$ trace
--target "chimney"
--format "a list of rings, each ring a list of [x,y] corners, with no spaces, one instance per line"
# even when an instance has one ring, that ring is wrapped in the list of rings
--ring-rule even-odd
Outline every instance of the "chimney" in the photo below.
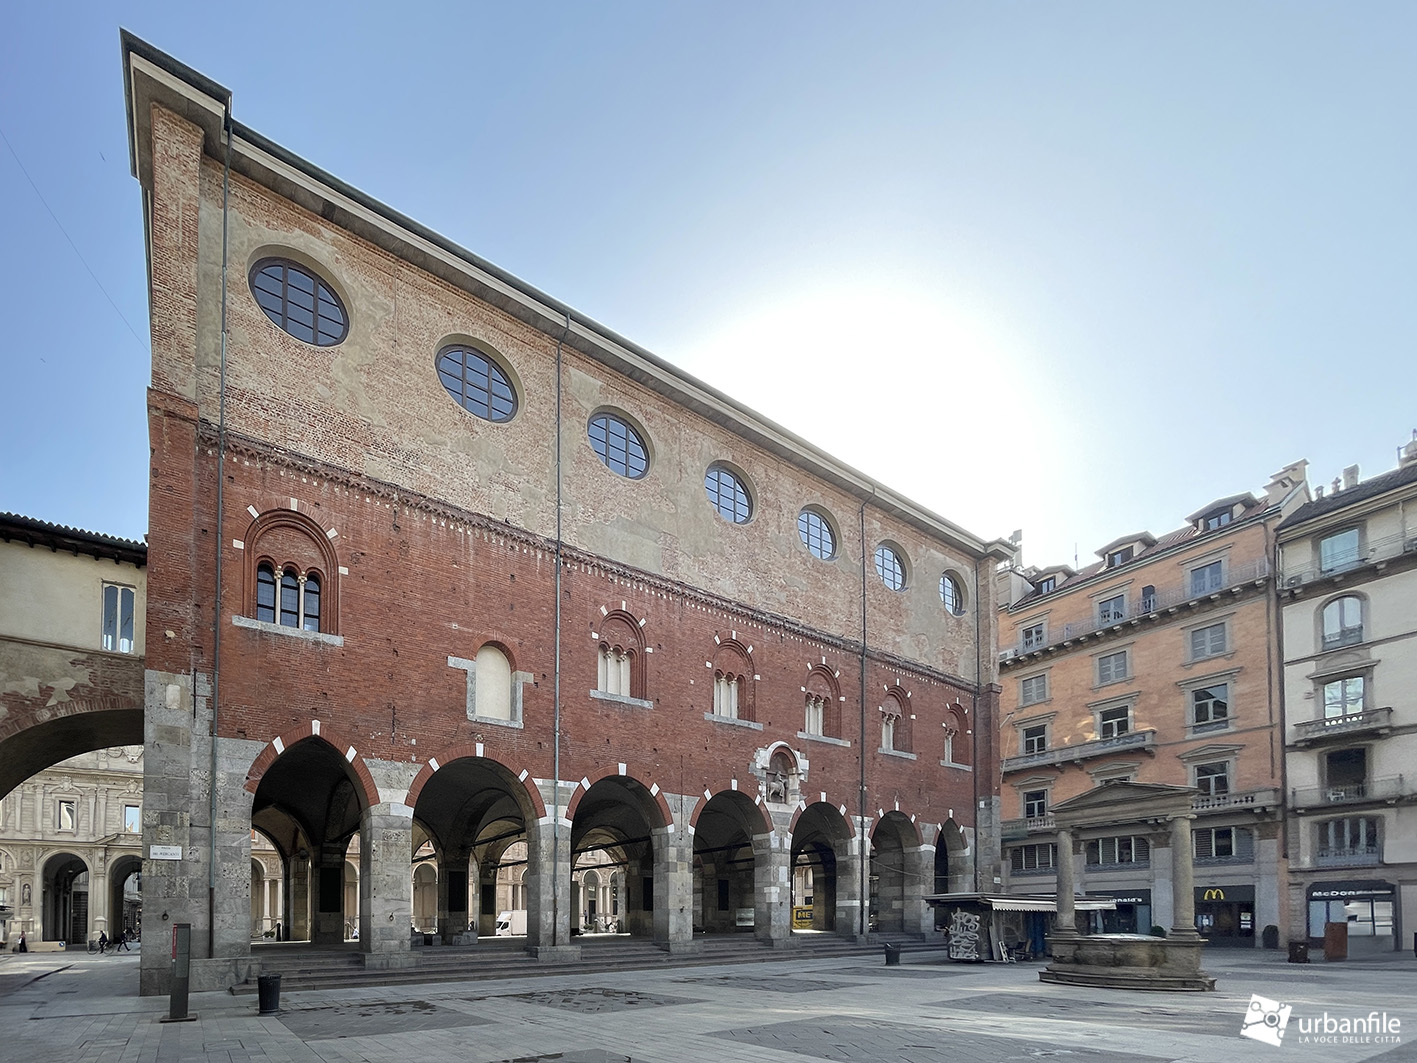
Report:
[[[1399,468],[1405,468],[1417,462],[1417,430],[1413,430],[1413,440],[1400,449],[1399,460]]]
[[[1343,489],[1347,490],[1357,486],[1359,479],[1359,466],[1356,464],[1346,467],[1343,471]]]

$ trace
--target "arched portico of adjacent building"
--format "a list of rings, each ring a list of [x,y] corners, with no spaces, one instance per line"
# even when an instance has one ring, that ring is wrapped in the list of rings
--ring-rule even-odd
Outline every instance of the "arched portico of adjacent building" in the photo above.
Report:
[[[83,858],[72,852],[58,851],[44,859],[41,876],[42,908],[42,940],[81,945],[87,942],[90,926],[89,896],[90,868]]]
[[[873,928],[886,933],[918,933],[922,931],[922,916],[925,907],[921,899],[927,882],[933,882],[934,873],[933,858],[926,865],[918,831],[908,816],[898,811],[884,813],[875,826],[871,834],[870,899]]]

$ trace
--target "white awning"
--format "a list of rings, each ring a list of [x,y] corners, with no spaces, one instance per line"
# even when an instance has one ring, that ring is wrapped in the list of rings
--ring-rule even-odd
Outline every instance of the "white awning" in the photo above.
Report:
[[[1057,912],[1057,904],[1055,900],[996,898],[985,901],[995,911],[1016,911]],[[1075,898],[1074,903],[1075,911],[1115,910],[1116,902],[1110,899],[1093,899]]]

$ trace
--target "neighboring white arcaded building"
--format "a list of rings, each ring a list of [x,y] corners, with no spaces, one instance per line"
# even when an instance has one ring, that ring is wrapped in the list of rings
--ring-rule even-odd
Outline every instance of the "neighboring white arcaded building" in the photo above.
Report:
[[[1322,941],[1328,924],[1346,923],[1350,954],[1399,949],[1417,927],[1417,438],[1401,450],[1397,469],[1362,481],[1356,466],[1281,523],[1279,534],[1285,709],[1291,940]]]

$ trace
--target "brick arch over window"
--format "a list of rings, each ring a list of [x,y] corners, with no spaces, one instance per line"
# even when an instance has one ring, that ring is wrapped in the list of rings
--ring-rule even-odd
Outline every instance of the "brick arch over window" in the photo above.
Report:
[[[293,745],[313,736],[333,748],[347,764],[363,809],[367,809],[380,803],[378,789],[367,766],[354,745],[345,742],[342,737],[318,720],[313,720],[275,737],[255,759],[248,770],[244,788],[254,795],[265,773],[282,753]]]
[[[972,745],[968,738],[969,732],[963,707],[957,703],[947,708],[943,724],[943,746],[945,755],[942,759],[955,764],[971,764],[970,754]]]
[[[809,670],[804,689],[809,715],[815,704],[820,709],[822,726],[821,734],[828,737],[843,738],[842,725],[841,697],[839,681],[834,671],[823,665],[813,665]]]
[[[598,689],[639,699],[647,699],[647,656],[641,621],[622,608],[606,611],[595,627],[594,636],[597,642],[599,658],[598,675]],[[619,689],[627,684],[628,689]]]
[[[715,683],[715,712],[720,712],[723,686],[732,683],[734,711],[724,714],[748,721],[756,721],[754,668],[751,658],[751,650],[734,637],[719,640],[711,659],[712,671]]]
[[[256,619],[260,574],[263,565],[275,576],[277,595],[282,577],[287,571],[307,580],[313,573],[319,582],[319,632],[338,633],[339,597],[338,558],[328,532],[311,518],[293,510],[275,509],[259,514],[248,527],[244,541],[244,569],[243,614]]]
[[[912,752],[911,716],[908,695],[898,686],[888,687],[880,707],[882,722],[882,748],[903,752]],[[886,734],[889,729],[890,743],[886,743]]]

